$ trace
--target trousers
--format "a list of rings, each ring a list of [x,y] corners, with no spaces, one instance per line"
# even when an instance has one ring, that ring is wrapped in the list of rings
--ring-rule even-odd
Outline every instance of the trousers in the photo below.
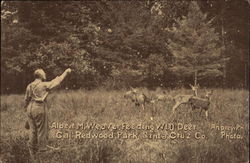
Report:
[[[29,132],[29,140],[28,144],[30,149],[33,153],[36,153],[40,147],[41,148],[46,147],[48,140],[48,114],[47,107],[45,102],[41,103],[35,102],[36,101],[31,101],[27,108],[27,112],[28,122],[30,127]]]

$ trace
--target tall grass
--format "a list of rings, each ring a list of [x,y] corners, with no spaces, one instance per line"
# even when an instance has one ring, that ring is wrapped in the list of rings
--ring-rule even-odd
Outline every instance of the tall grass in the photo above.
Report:
[[[55,132],[58,130],[50,129],[50,145],[62,147],[58,150],[52,150],[39,154],[39,158],[41,162],[92,162],[96,163],[101,162],[125,162],[163,162],[176,163],[183,162],[198,163],[202,162],[207,163],[241,163],[248,161],[249,129],[249,106],[248,91],[244,90],[234,90],[216,89],[213,94],[209,111],[209,120],[205,120],[204,112],[200,115],[198,110],[192,111],[190,107],[184,105],[177,109],[176,113],[172,115],[171,109],[173,105],[173,101],[161,102],[154,105],[148,104],[144,111],[129,101],[125,100],[123,97],[125,90],[117,91],[107,91],[103,90],[89,91],[80,90],[76,91],[59,91],[50,95],[48,100],[49,112],[49,119],[50,123],[55,122],[80,123],[119,124],[125,123],[132,124],[159,125],[161,123],[190,123],[198,126],[198,130],[191,130],[192,135],[197,131],[206,135],[206,139],[198,140],[193,138],[189,139],[170,139],[166,140],[156,139],[86,139],[55,139]],[[24,125],[26,118],[22,108],[23,104],[23,95],[9,95],[7,96],[1,96],[1,153],[0,160],[4,162],[30,162],[27,144],[27,138],[28,131],[24,129]],[[237,131],[244,138],[232,140],[221,139],[220,132],[210,129],[209,125],[213,123],[219,125],[234,125],[239,124],[245,127],[241,130]],[[176,90],[167,90],[168,94],[173,96],[177,94],[191,94],[190,90],[182,89]],[[158,93],[162,93],[160,88],[155,91],[150,91],[146,89],[141,89],[142,92],[151,97]],[[199,95],[205,94],[204,90],[200,90]],[[62,130],[69,131],[70,129],[64,129]],[[154,117],[152,121],[150,117]],[[154,131],[151,133],[158,133]]]

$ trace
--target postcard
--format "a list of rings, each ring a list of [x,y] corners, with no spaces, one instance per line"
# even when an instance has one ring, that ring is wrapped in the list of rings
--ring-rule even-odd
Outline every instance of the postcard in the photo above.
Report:
[[[249,16],[250,1],[245,0],[202,0],[196,1],[182,0],[146,0],[134,1],[130,0],[56,1],[11,1],[1,1],[1,116],[0,163],[130,163],[249,163]]]

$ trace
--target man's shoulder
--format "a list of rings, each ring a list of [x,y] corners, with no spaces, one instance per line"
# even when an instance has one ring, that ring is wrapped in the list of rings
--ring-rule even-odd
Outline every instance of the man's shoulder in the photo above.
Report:
[[[37,81],[31,81],[33,82],[29,83],[27,87],[31,86],[37,83],[35,82]]]
[[[40,80],[40,82],[35,80],[33,81],[32,82],[28,84],[27,88],[31,87],[30,86],[34,87],[32,86],[37,86],[46,82],[41,82]]]
[[[33,82],[32,82],[28,84],[26,88],[29,89]]]

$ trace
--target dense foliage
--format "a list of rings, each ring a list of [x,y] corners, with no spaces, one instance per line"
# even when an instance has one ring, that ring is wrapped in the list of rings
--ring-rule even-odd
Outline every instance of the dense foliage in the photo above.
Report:
[[[174,57],[173,64],[171,68],[173,72],[180,76],[194,76],[194,84],[197,84],[198,80],[210,77],[211,78],[215,78],[219,76],[223,76],[223,70],[225,67],[226,62],[226,58],[223,54],[224,47],[219,38],[219,35],[212,26],[213,20],[207,20],[207,15],[202,13],[197,3],[192,2],[189,7],[187,16],[177,20],[175,25],[170,29],[167,30],[173,35],[169,40],[168,46],[170,50]]]
[[[249,4],[245,1],[235,1],[231,0],[219,1],[200,1],[196,2],[180,1],[172,1],[145,0],[140,1],[90,1],[86,2],[76,1],[45,1],[29,1],[25,2],[17,1],[1,1],[1,92],[22,92],[28,83],[33,80],[33,71],[37,68],[43,68],[48,74],[49,80],[61,73],[66,67],[71,67],[74,71],[69,80],[62,87],[81,88],[89,89],[99,87],[118,89],[131,86],[144,86],[150,88],[159,87],[173,87],[180,84],[184,86],[194,82],[193,73],[197,71],[198,82],[203,86],[234,87],[247,87],[248,75],[248,45],[247,26]],[[198,55],[197,62],[191,59]],[[210,79],[215,79],[212,83]]]

